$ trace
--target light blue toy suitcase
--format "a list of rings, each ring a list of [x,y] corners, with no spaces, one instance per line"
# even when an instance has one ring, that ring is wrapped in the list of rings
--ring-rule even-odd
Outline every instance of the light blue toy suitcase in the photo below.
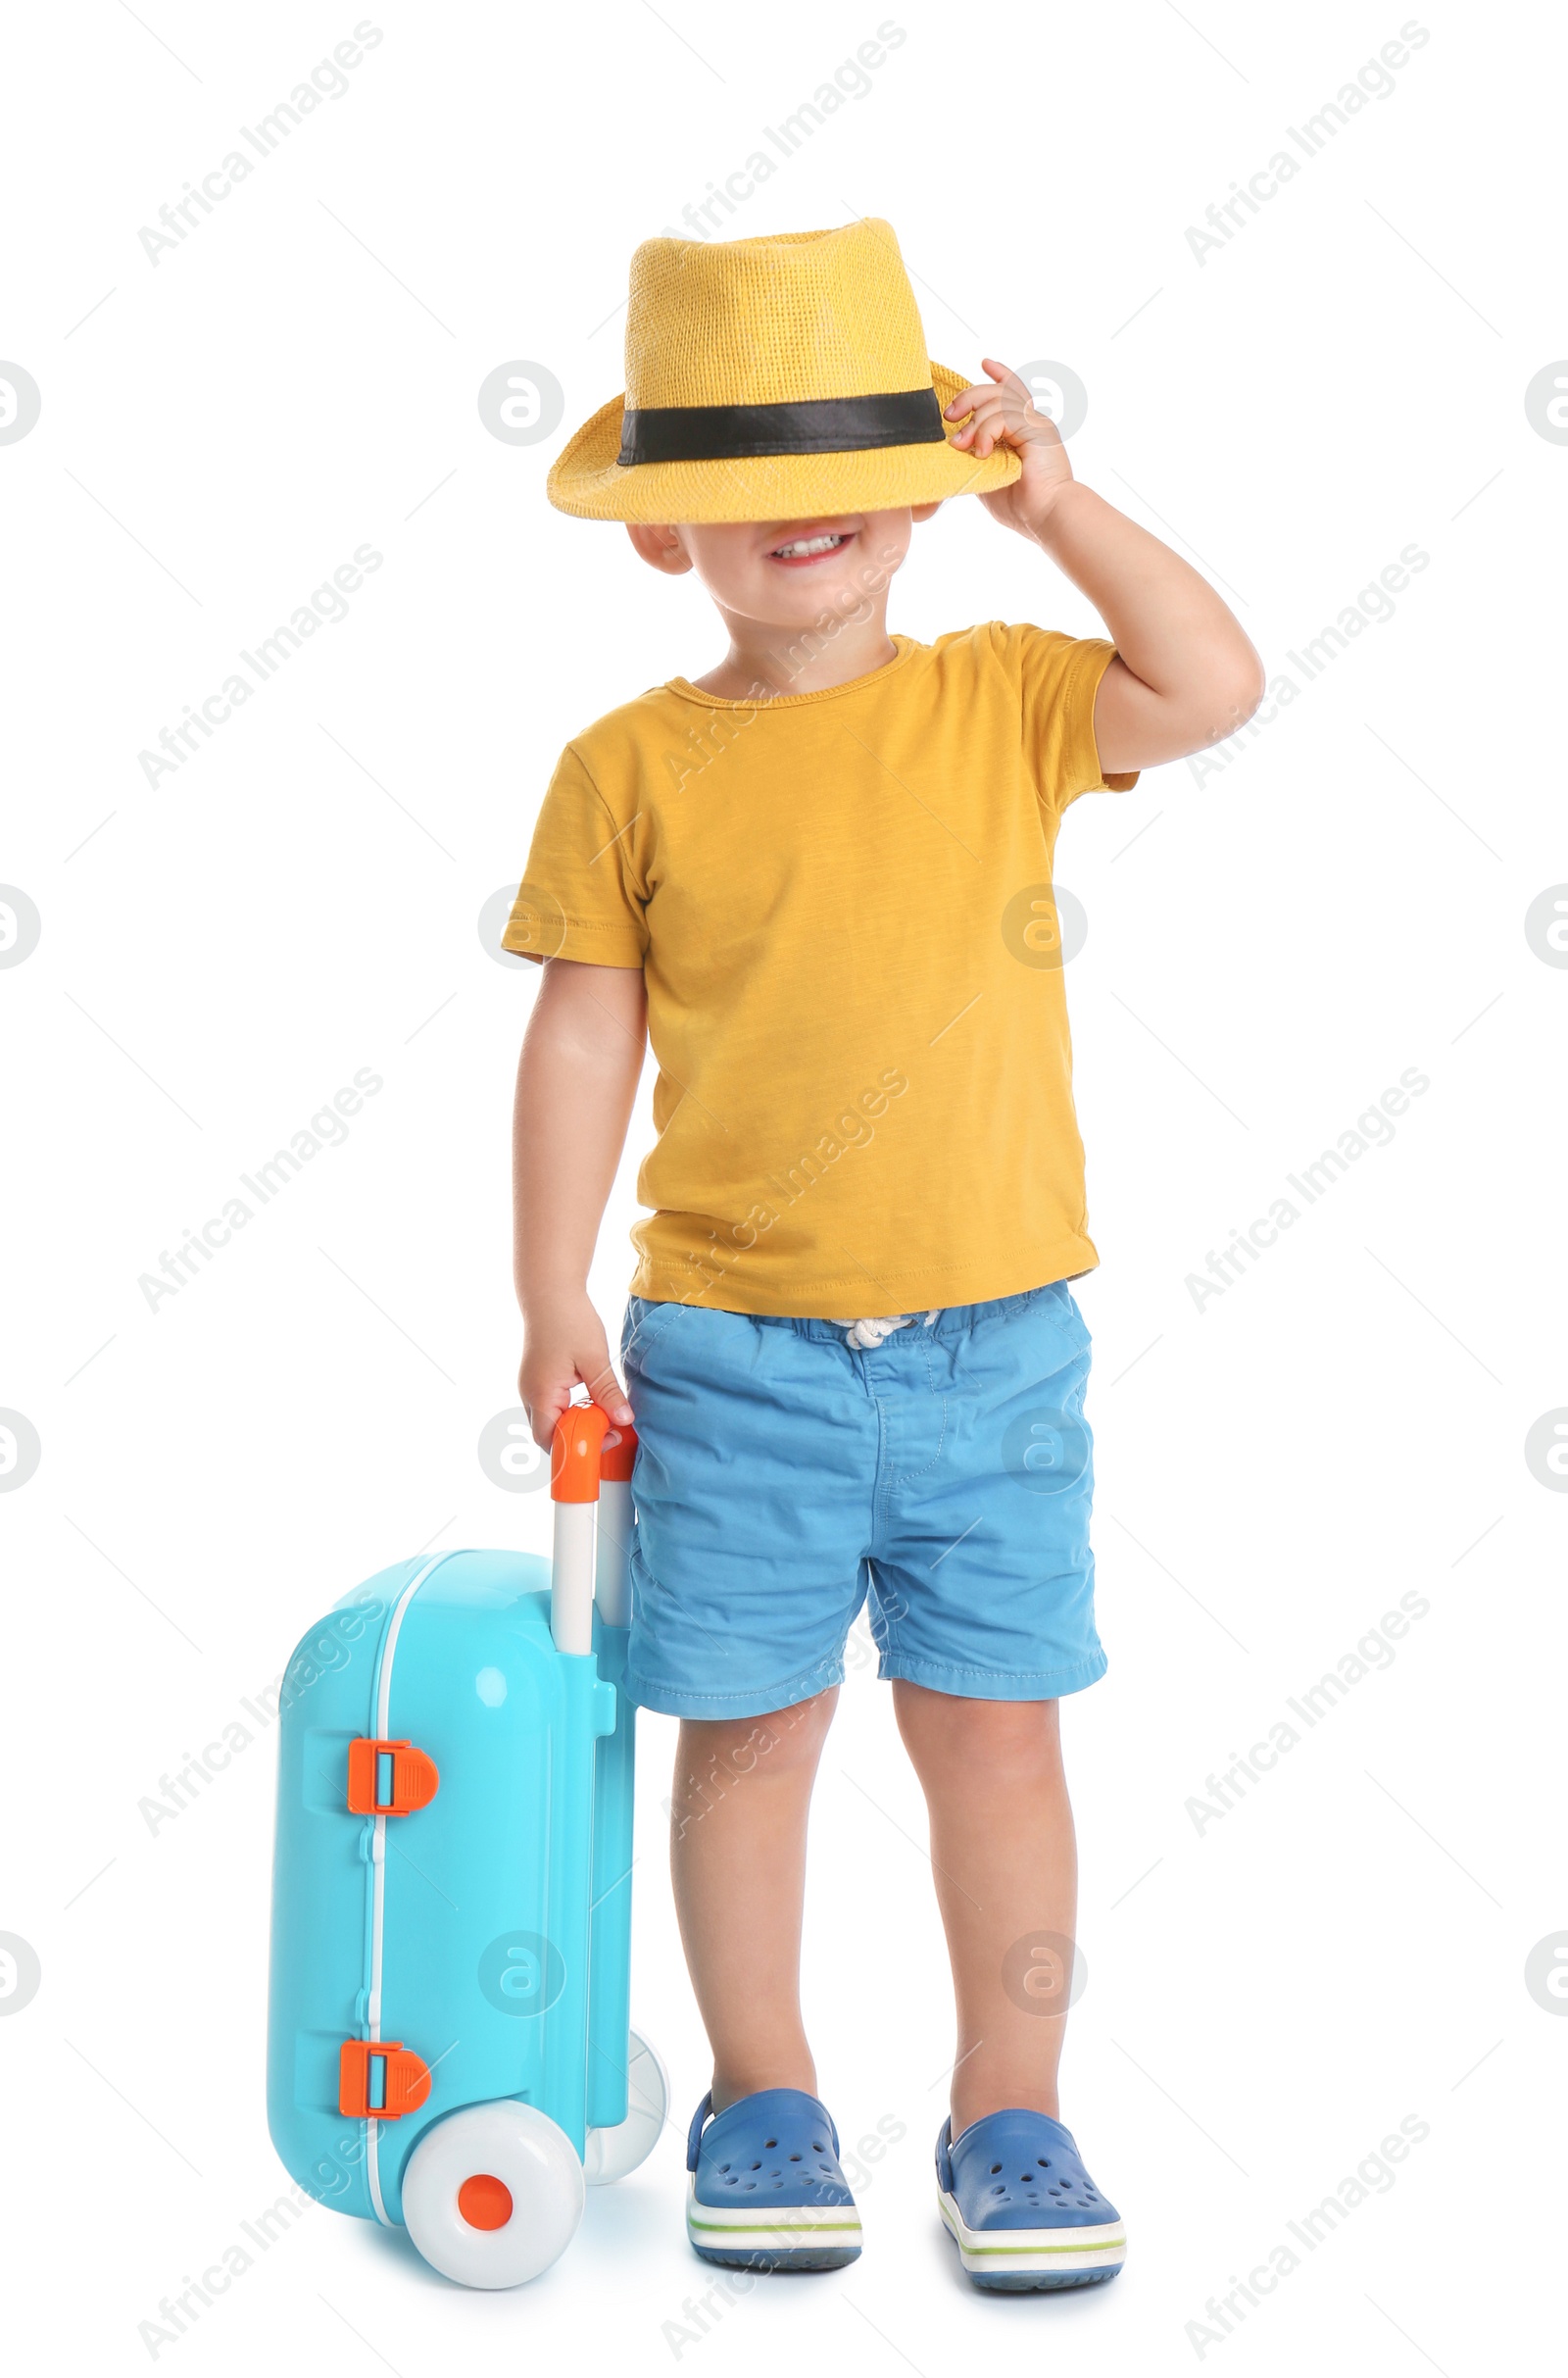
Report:
[[[460,1551],[395,1565],[344,1599],[295,1652],[282,1694],[270,1965],[269,2117],[272,2140],[291,2176],[322,2205],[408,2231],[424,2257],[453,2280],[479,2287],[510,2287],[539,2274],[569,2243],[583,2211],[585,2184],[623,2177],[647,2155],[665,2119],[669,2088],[660,2059],[628,2025],[634,1712],[624,1694],[633,1432],[604,1451],[607,1417],[591,1404],[564,1414],[553,1449],[554,1562],[517,1553]]]

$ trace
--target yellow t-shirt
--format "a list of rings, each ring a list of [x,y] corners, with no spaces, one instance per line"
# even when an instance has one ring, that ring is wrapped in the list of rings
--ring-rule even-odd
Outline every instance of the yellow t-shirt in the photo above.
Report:
[[[896,658],[846,686],[748,703],[716,699],[678,677],[611,713],[566,746],[545,798],[504,945],[509,951],[645,969],[658,1139],[640,1173],[635,1294],[759,1313],[859,1316],[985,1301],[1093,1268],[1059,943],[1051,887],[1053,849],[1062,809],[1081,792],[1136,781],[1102,775],[1092,729],[1095,695],[1113,646],[996,621],[921,643],[896,635]]]

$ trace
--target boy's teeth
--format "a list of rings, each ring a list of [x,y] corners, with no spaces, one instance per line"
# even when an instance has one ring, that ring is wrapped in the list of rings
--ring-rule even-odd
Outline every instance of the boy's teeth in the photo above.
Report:
[[[795,541],[773,549],[775,558],[794,558],[816,554],[836,547],[844,541],[842,532],[834,532],[813,538]]]

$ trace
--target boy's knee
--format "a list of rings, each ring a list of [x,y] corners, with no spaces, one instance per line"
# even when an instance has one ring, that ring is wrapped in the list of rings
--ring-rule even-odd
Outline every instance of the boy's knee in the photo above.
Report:
[[[783,1773],[817,1761],[836,1702],[838,1688],[832,1688],[776,1712],[726,1719],[682,1720],[677,1762],[681,1771],[697,1779],[716,1773],[735,1782],[754,1772]]]
[[[916,1763],[952,1759],[997,1764],[1054,1762],[1059,1758],[1059,1705],[1055,1700],[1007,1702],[957,1696],[902,1685],[896,1688],[901,1728]]]

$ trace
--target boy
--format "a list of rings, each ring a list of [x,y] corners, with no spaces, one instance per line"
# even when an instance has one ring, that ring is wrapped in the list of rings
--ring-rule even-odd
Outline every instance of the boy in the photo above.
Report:
[[[1065,804],[1234,732],[1262,695],[1260,663],[1227,607],[1185,562],[1074,480],[1058,434],[1000,362],[973,387],[931,364],[893,231],[874,220],[833,231],[711,244],[656,238],[633,258],[626,393],[578,431],[550,473],[551,500],[578,517],[621,519],[641,559],[667,574],[697,571],[730,639],[716,668],[640,695],[568,745],[547,794],[505,946],[545,962],[518,1072],[514,1139],[522,1399],[542,1446],[577,1384],[639,1433],[628,1692],[679,1720],[671,1865],[682,1938],[714,2066],[689,2137],[688,2237],[707,2260],[753,2267],[835,2267],[859,2253],[859,2225],[800,2017],[798,1976],[808,1805],[852,1622],[863,1599],[924,1795],[958,2013],[950,2119],[937,2143],[940,2205],[965,2271],[982,2287],[1090,2285],[1121,2268],[1125,2235],[1059,2120],[1055,2076],[1071,1978],[1076,1868],[1055,1705],[1104,1670],[1093,1617],[1086,1331],[1067,1283],[1092,1267],[1050,859]],[[920,644],[886,630],[887,591],[918,522],[962,492],[1041,546],[1099,610],[1115,643],[992,623]],[[660,1066],[623,1349],[627,1402],[585,1285],[648,1035]]]

